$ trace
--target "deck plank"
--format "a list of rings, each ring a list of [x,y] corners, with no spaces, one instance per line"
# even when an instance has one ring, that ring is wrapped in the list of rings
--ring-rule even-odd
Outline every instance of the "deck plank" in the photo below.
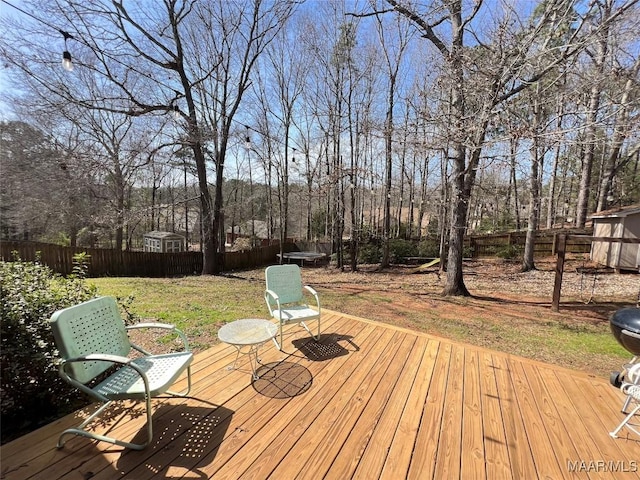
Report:
[[[424,406],[434,369],[440,342],[430,338],[420,363],[419,372],[412,384],[406,406],[399,421],[399,425],[391,443],[380,478],[385,479],[407,478],[410,467],[421,418],[423,413]]]
[[[449,370],[449,377],[447,383],[439,438],[434,475],[435,479],[450,478],[452,472],[460,472],[463,407],[463,382],[465,370],[464,349],[462,345],[454,345],[451,354],[451,360]]]
[[[287,454],[271,475],[275,478],[295,478],[308,465],[325,465],[333,460],[337,452],[336,448],[340,447],[349,433],[354,424],[364,407],[365,402],[374,391],[373,387],[380,381],[385,369],[379,366],[390,364],[394,357],[398,346],[402,344],[405,334],[391,331],[377,338],[377,343],[381,352],[377,362],[363,362],[360,366],[339,389],[332,401],[323,412],[321,417],[316,420]],[[298,460],[304,458],[304,463]]]
[[[412,479],[424,479],[433,477],[436,464],[436,459],[443,415],[447,382],[449,378],[449,367],[451,355],[452,345],[443,341],[437,355],[433,374],[426,398],[413,450],[413,455],[407,478]]]
[[[386,463],[391,449],[391,445],[397,436],[396,431],[400,429],[401,419],[409,404],[410,393],[416,383],[424,380],[420,377],[422,360],[425,354],[429,340],[424,337],[418,337],[409,357],[406,361],[399,378],[403,380],[395,383],[392,394],[387,401],[384,411],[375,426],[375,430],[370,439],[366,450],[363,452],[354,474],[355,478],[379,478]],[[339,475],[333,475],[333,468],[330,477],[339,478]],[[349,450],[345,448],[345,452]]]
[[[611,439],[608,434],[622,419],[623,395],[605,379],[368,320],[328,311],[323,314],[323,338],[316,343],[296,324],[286,327],[284,351],[279,351],[270,342],[261,348],[261,380],[252,382],[247,358],[241,358],[237,370],[227,370],[235,357],[235,349],[222,343],[196,355],[193,366],[193,390],[188,398],[154,399],[154,440],[147,449],[137,452],[79,437],[71,437],[62,451],[54,447],[61,431],[80,422],[81,413],[72,414],[1,447],[2,480],[109,479],[205,478],[222,479],[307,478],[352,479],[443,478],[479,479],[532,478],[639,479],[640,438]],[[145,419],[139,405],[114,407],[111,417],[95,426],[96,431],[109,430],[128,439],[144,434]]]
[[[502,414],[509,464],[512,477],[516,479],[537,477],[536,468],[525,425],[517,400],[518,391],[514,388],[512,375],[506,358],[498,355],[492,355],[492,363],[496,380],[496,393],[499,399]]]
[[[416,362],[422,355],[422,345],[426,344],[426,339],[422,342],[418,342],[416,337],[407,336],[388,369],[384,374],[362,413],[356,425],[352,428],[334,460],[324,478],[329,479],[337,479],[350,478],[355,475],[360,478],[378,478],[387,450],[387,443],[391,433],[397,426],[399,414],[406,400],[409,382],[406,376],[412,374],[411,368],[415,368]],[[304,477],[312,478],[308,471]],[[377,431],[378,435],[374,436]]]
[[[544,423],[544,418],[539,409],[534,393],[531,388],[523,364],[512,358],[508,360],[516,381],[516,388],[519,393],[516,398],[517,398],[524,420],[528,427],[527,430],[529,435],[532,440],[529,444],[532,449],[536,463],[536,469],[540,478],[551,478],[556,479],[567,478],[567,472],[565,466],[559,464],[553,448],[551,439]]]
[[[479,356],[477,351],[465,350],[464,377],[463,418],[461,446],[462,457],[460,478],[482,480],[486,478],[483,426],[483,418],[481,406],[482,401],[480,387],[480,375]]]
[[[508,447],[505,428],[505,414],[497,386],[496,372],[498,368],[491,352],[486,351],[480,353],[480,375],[484,433],[485,443],[486,467],[487,478],[504,479],[514,478],[510,469]]]

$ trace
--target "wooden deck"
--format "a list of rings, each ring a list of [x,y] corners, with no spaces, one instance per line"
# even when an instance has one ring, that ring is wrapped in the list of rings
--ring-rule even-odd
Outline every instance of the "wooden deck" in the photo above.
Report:
[[[142,451],[131,451],[73,436],[62,450],[55,449],[56,438],[64,428],[79,423],[78,414],[69,416],[6,445],[1,448],[2,479],[189,479],[290,478],[429,479],[640,478],[640,439],[627,438],[613,439],[607,433],[622,420],[622,395],[604,379],[331,312],[325,312],[322,342],[315,344],[301,328],[291,327],[282,353],[269,344],[262,349],[261,378],[253,383],[245,359],[234,372],[227,369],[236,354],[232,347],[220,345],[198,354],[193,370],[195,383],[189,398],[154,400],[154,443]],[[140,406],[114,409],[99,430],[110,428],[115,436],[144,438],[144,419]]]

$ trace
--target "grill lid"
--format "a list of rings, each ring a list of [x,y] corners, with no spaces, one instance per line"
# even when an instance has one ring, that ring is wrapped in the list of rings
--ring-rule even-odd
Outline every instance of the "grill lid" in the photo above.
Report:
[[[617,311],[611,316],[610,321],[611,324],[622,329],[635,333],[640,334],[640,308],[624,308]]]

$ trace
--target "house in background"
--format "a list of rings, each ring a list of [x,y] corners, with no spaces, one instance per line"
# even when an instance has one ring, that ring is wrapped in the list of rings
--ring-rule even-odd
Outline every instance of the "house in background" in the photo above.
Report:
[[[167,253],[180,252],[185,251],[185,237],[176,233],[163,231],[151,231],[143,235],[144,249],[145,252]]]
[[[249,220],[239,225],[235,225],[226,229],[226,246],[232,246],[236,240],[242,238],[250,240],[253,246],[264,246],[269,245],[268,225],[266,221],[255,220],[253,221]]]
[[[631,238],[640,239],[640,205],[633,206],[621,207],[596,213],[590,217],[593,223],[593,237]],[[592,241],[590,256],[591,260],[619,271],[624,270],[633,270],[638,271],[640,267],[640,244],[623,243],[602,241]]]

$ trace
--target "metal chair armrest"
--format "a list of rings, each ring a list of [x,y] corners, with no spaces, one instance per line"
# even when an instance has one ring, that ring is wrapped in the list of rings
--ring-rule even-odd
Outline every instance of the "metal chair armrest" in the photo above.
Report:
[[[273,315],[273,310],[274,310],[272,306],[273,302],[275,302],[277,308],[275,309],[280,310],[281,310],[280,298],[279,297],[277,293],[271,290],[267,289],[265,292],[264,297],[266,302],[269,309],[270,315],[274,316]]]
[[[319,309],[320,307],[320,302],[318,294],[316,290],[310,286],[306,285],[304,287],[314,298],[318,307]]]
[[[141,322],[143,323],[138,323],[124,327],[128,330],[138,329],[145,328],[155,328],[168,330],[172,330],[176,328],[174,324],[168,324],[157,322]]]
[[[317,297],[317,291],[312,287],[308,285],[305,285],[304,288],[314,296]]]
[[[132,363],[133,359],[116,355],[104,354],[90,354],[82,356],[68,359],[62,361],[59,366],[59,373],[62,378],[69,383],[90,396],[105,402],[110,400],[91,389],[68,374],[66,370],[66,366],[74,362],[103,361],[130,367],[136,371],[142,378],[145,386],[145,391],[149,393],[149,384],[147,376],[139,367]]]
[[[640,385],[628,383],[626,383],[621,386],[621,390],[623,394],[632,396],[636,401],[640,402]]]
[[[86,355],[63,360],[61,366],[70,363],[76,362],[97,361],[105,361],[113,363],[126,364],[130,363],[133,360],[129,358],[117,355],[107,354],[97,354],[90,354]]]
[[[157,329],[166,330],[177,335],[181,340],[185,351],[190,351],[187,337],[183,332],[172,324],[168,324],[157,322],[144,322],[125,327],[127,331],[139,329]],[[132,342],[131,343],[132,348],[146,355],[153,355],[153,353]]]
[[[265,298],[271,297],[271,298],[277,302],[279,302],[279,297],[277,293],[271,290],[267,289],[266,291],[265,289]]]

